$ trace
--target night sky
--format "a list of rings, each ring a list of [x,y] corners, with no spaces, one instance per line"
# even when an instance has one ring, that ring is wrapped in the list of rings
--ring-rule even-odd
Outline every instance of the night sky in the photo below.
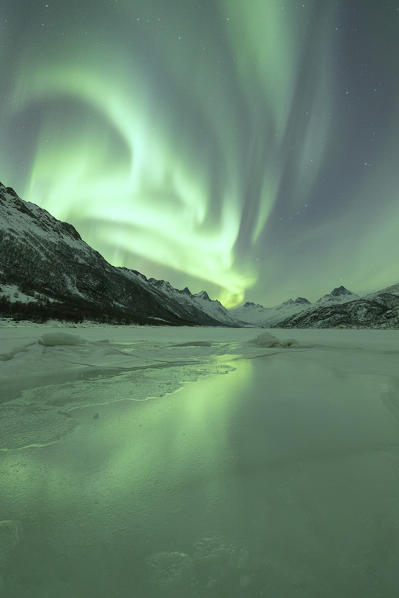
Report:
[[[196,292],[203,288],[230,307],[243,299],[271,305],[300,294],[312,300],[341,284],[359,293],[399,282],[399,0],[43,0],[0,0],[0,180],[59,218],[73,223],[84,239],[115,265],[124,265]]]

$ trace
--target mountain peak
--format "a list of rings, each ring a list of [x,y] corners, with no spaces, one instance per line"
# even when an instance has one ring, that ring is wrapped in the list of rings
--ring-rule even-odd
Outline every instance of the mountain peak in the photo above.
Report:
[[[294,303],[301,304],[311,304],[311,302],[307,299],[303,297],[297,297],[294,302]]]
[[[331,291],[330,295],[336,297],[334,296],[352,295],[353,293],[347,289],[342,285],[339,285],[341,286],[335,288]]]
[[[302,305],[303,304],[309,304],[310,306],[311,302],[307,299],[302,297],[296,297],[295,299],[291,298],[290,298],[282,303],[281,306],[285,306],[298,304]]]
[[[264,309],[264,307],[262,305],[254,303],[255,302],[251,302],[247,301],[249,302],[244,303],[242,307],[247,308],[254,308],[252,307]]]
[[[337,303],[341,303],[353,300],[357,298],[358,296],[344,287],[342,284],[338,287],[334,288],[331,292],[326,294],[319,299],[318,299],[317,303],[330,303],[328,304]]]
[[[198,297],[197,298],[206,300],[211,301],[211,300],[208,294],[205,290],[202,290],[201,292],[194,294],[194,297]]]
[[[192,293],[191,292],[188,288],[187,286],[185,287],[183,288],[185,289],[180,290],[180,293],[182,294],[189,295],[187,296],[192,297]]]
[[[0,184],[0,188],[4,193],[4,191],[13,196],[17,197],[17,194],[14,189],[10,187],[6,187],[1,181]]]

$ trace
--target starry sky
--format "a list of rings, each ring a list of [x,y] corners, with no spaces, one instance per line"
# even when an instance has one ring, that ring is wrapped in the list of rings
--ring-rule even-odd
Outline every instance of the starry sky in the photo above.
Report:
[[[230,307],[245,299],[271,306],[298,294],[313,300],[341,284],[361,294],[399,281],[399,0],[84,0],[0,0],[0,181],[61,219],[73,223],[86,241],[114,264],[126,266],[196,292],[204,289]]]

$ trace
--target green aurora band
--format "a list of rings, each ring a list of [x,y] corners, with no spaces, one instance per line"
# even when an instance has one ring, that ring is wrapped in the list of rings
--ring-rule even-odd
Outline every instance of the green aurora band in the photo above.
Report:
[[[393,181],[389,163],[378,169],[374,165],[373,181],[356,181],[355,196],[335,213],[327,209],[327,216],[307,224],[299,222],[299,237],[284,232],[285,248],[278,257],[268,242],[276,236],[280,221],[298,217],[317,202],[323,170],[331,157],[337,162],[339,145],[334,127],[334,40],[337,11],[336,2],[283,2],[276,0],[244,0],[184,1],[102,1],[80,3],[50,2],[28,27],[20,18],[25,1],[14,2],[16,32],[24,32],[25,42],[15,57],[9,86],[1,107],[0,132],[7,130],[7,122],[25,123],[24,169],[13,151],[1,150],[2,180],[15,186],[22,196],[75,225],[85,240],[114,264],[140,269],[147,275],[168,278],[174,285],[186,280],[195,292],[204,286],[229,307],[241,302],[249,288],[257,301],[282,300],[281,293],[266,292],[268,279],[281,284],[281,292],[318,293],[328,274],[334,281],[346,275],[360,289],[367,281],[389,283],[393,268],[383,270],[375,259],[374,272],[345,264],[345,251],[352,250],[356,267],[364,248],[364,239],[348,248],[353,218],[360,205],[356,198],[377,193],[381,180]],[[283,283],[284,261],[289,255],[303,255],[306,265],[289,273],[291,284]],[[389,233],[386,220],[373,219],[376,227],[388,231],[383,251],[392,251],[394,230]],[[324,263],[320,268],[310,250],[326,239],[332,242],[322,252]],[[5,73],[9,54],[4,50],[0,65]],[[302,288],[305,269],[311,280]],[[362,215],[359,219],[367,231],[370,225]],[[330,240],[339,229],[339,244]],[[347,196],[354,192],[352,184],[347,186]]]

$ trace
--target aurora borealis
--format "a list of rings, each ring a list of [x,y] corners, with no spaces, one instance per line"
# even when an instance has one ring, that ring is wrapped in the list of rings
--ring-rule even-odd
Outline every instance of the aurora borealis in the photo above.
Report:
[[[359,293],[398,282],[399,168],[399,4],[390,1],[362,0],[86,0],[0,0],[0,181],[15,188],[22,197],[49,210],[56,217],[74,224],[84,239],[110,261],[197,291],[203,288],[230,307],[244,299],[270,305],[300,294],[314,300],[340,283]]]

